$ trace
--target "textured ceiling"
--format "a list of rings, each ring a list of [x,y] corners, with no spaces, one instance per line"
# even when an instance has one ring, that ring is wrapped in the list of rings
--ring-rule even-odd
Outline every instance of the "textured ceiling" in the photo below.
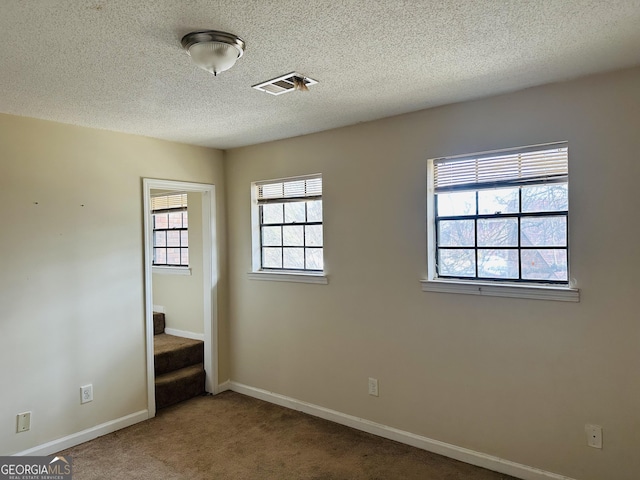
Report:
[[[640,64],[640,0],[456,0],[446,1],[358,0],[186,1],[162,0],[0,0],[0,112],[221,148],[229,148],[309,133],[434,106]],[[248,43],[245,54],[234,67],[216,78],[195,66],[179,45],[182,35],[197,29],[215,29],[236,33]],[[307,92],[295,92],[276,97],[251,89],[251,85],[295,70],[320,81]]]

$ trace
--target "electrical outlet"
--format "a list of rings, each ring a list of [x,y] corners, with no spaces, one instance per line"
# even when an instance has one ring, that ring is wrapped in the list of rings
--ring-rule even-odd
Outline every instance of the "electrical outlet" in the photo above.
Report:
[[[31,414],[31,412],[22,412],[24,413],[19,413],[17,416],[17,433],[18,433],[30,430]]]
[[[374,378],[369,377],[368,382],[368,391],[369,395],[375,396],[378,397],[379,395],[378,384],[378,380]]]
[[[87,403],[93,401],[93,388],[92,384],[87,384],[89,385],[82,386],[80,387],[81,399],[81,404]]]
[[[587,436],[587,442],[588,446],[595,448],[602,449],[602,427],[598,425],[586,424],[585,429]]]

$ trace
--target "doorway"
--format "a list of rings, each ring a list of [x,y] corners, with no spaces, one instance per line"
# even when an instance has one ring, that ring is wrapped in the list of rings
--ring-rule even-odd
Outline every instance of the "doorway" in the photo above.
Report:
[[[217,302],[216,293],[219,267],[218,262],[216,232],[215,186],[213,185],[164,180],[150,179],[144,178],[143,182],[145,275],[145,303],[147,386],[147,397],[149,418],[154,417],[156,412],[154,361],[154,329],[153,314],[154,310],[153,267],[154,250],[151,205],[152,193],[156,191],[168,192],[197,193],[201,203],[196,210],[201,210],[198,220],[201,219],[202,243],[201,267],[202,275],[202,318],[204,350],[205,391],[215,395],[218,383],[217,356],[218,345],[217,338]]]

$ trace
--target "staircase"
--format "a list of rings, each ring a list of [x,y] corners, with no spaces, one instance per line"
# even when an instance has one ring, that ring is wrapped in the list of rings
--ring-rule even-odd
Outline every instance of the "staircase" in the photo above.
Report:
[[[203,394],[205,390],[204,351],[204,342],[175,336],[164,333],[165,325],[165,314],[154,312],[153,316],[154,324],[154,358],[156,409],[160,409],[178,402]]]

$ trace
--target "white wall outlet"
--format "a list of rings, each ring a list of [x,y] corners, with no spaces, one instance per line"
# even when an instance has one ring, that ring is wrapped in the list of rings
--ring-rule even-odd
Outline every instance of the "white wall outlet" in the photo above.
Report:
[[[30,430],[31,416],[31,411],[17,414],[17,433],[18,433]]]
[[[93,388],[92,384],[87,384],[89,385],[82,386],[80,387],[81,399],[81,404],[87,403],[93,401]]]
[[[602,427],[598,425],[586,424],[585,429],[587,436],[587,442],[588,446],[595,448],[602,449]]]
[[[378,384],[378,380],[374,378],[369,377],[368,382],[368,391],[369,395],[375,396],[378,397],[379,395]]]

